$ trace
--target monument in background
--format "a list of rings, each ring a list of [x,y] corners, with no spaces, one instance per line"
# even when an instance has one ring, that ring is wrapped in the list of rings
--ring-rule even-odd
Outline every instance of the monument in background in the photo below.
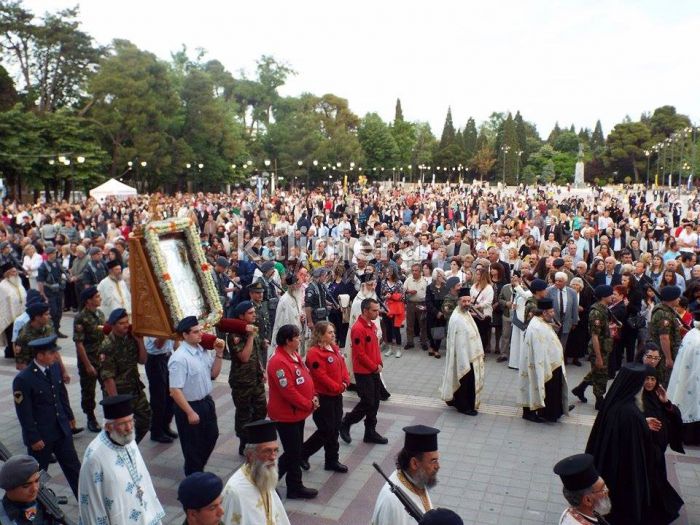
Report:
[[[576,165],[575,164],[574,187],[581,188],[585,186],[584,177],[583,144],[579,142],[579,148]]]

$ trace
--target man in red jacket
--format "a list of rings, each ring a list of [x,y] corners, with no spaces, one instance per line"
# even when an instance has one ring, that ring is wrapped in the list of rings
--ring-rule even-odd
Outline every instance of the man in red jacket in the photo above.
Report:
[[[379,316],[379,303],[374,299],[369,298],[363,300],[361,304],[361,313],[351,330],[351,341],[353,357],[353,367],[356,380],[357,392],[361,400],[343,419],[340,430],[340,436],[346,443],[351,444],[350,427],[365,418],[365,426],[364,443],[387,444],[389,440],[376,432],[377,414],[379,408],[381,383],[380,373],[383,368],[376,327],[373,321]]]

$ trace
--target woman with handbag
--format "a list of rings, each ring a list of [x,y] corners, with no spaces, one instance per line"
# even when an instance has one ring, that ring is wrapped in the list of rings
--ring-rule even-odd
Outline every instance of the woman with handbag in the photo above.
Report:
[[[489,273],[489,263],[485,260],[479,259],[476,264],[474,282],[470,290],[470,295],[472,299],[471,308],[471,312],[479,332],[483,348],[485,353],[490,353],[490,338],[491,332],[492,306],[494,298],[494,292]]]
[[[387,308],[387,312],[382,314],[382,327],[383,337],[387,345],[387,350],[383,353],[387,357],[393,355],[397,358],[402,357],[401,344],[401,336],[400,329],[405,318],[404,290],[402,282],[398,278],[396,271],[389,267],[380,282],[380,294]]]
[[[441,310],[444,298],[447,292],[445,284],[445,274],[442,269],[438,268],[433,270],[431,283],[426,290],[427,323],[430,328],[428,334],[430,346],[429,355],[439,359],[441,357],[440,352],[440,346],[446,334],[446,322]]]

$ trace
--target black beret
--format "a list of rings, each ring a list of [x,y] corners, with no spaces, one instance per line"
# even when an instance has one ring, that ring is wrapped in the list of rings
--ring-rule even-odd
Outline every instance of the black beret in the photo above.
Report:
[[[32,304],[38,302],[43,302],[43,298],[40,293],[36,290],[35,289],[31,289],[27,291],[26,301],[26,305],[27,307]]]
[[[26,483],[28,479],[40,470],[40,466],[36,459],[28,455],[14,455],[6,460],[0,470],[0,488],[6,491],[12,490]]]
[[[434,508],[425,513],[419,522],[419,525],[464,525],[462,518],[453,511],[445,508]]]
[[[98,292],[97,288],[94,286],[90,286],[82,291],[80,297],[82,303],[83,301],[83,303],[88,300],[95,296]]]
[[[247,312],[254,307],[253,303],[250,301],[243,301],[238,303],[235,308],[233,312],[234,317],[239,317]]]
[[[27,306],[26,311],[31,320],[32,319],[47,312],[49,308],[48,304],[42,301],[43,302],[35,302]]]
[[[187,316],[180,320],[177,325],[175,331],[179,333],[183,333],[190,329],[199,324],[197,318],[194,316]]]
[[[216,260],[216,264],[225,268],[227,268],[229,265],[229,260],[224,257],[218,257]]]
[[[111,312],[108,319],[108,323],[113,326],[120,320],[128,315],[124,308],[117,308]]]
[[[262,273],[266,273],[275,268],[275,263],[272,261],[265,261],[260,267],[260,269]]]
[[[540,279],[537,279],[533,280],[530,286],[530,290],[534,293],[535,292],[542,291],[546,290],[547,286],[546,282],[544,280]]]
[[[197,510],[207,506],[217,499],[222,492],[223,488],[223,483],[220,477],[212,473],[200,472],[195,472],[186,477],[180,484],[178,488],[178,499],[181,503],[184,510],[192,509]]]
[[[661,301],[671,301],[679,298],[681,294],[680,288],[676,286],[666,286],[660,290]]]
[[[555,268],[559,268],[563,266],[564,266],[565,262],[564,259],[560,258],[556,258],[552,263]]]

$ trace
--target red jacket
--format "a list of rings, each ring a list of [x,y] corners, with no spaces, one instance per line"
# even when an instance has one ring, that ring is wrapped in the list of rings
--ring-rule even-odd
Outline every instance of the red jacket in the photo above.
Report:
[[[315,394],[314,383],[300,355],[295,352],[296,362],[282,347],[278,347],[269,361],[267,367],[267,372],[269,389],[268,414],[271,420],[280,422],[291,423],[305,420],[313,411],[313,404],[312,400]]]
[[[306,358],[306,364],[313,379],[314,385],[318,394],[329,396],[336,396],[342,394],[350,382],[349,374],[344,359],[340,354],[339,348],[333,344],[332,349],[323,348],[319,346],[312,347],[308,350]]]
[[[350,335],[351,339],[353,367],[354,373],[365,374],[377,373],[379,365],[383,365],[375,324],[360,316],[352,327]]]

